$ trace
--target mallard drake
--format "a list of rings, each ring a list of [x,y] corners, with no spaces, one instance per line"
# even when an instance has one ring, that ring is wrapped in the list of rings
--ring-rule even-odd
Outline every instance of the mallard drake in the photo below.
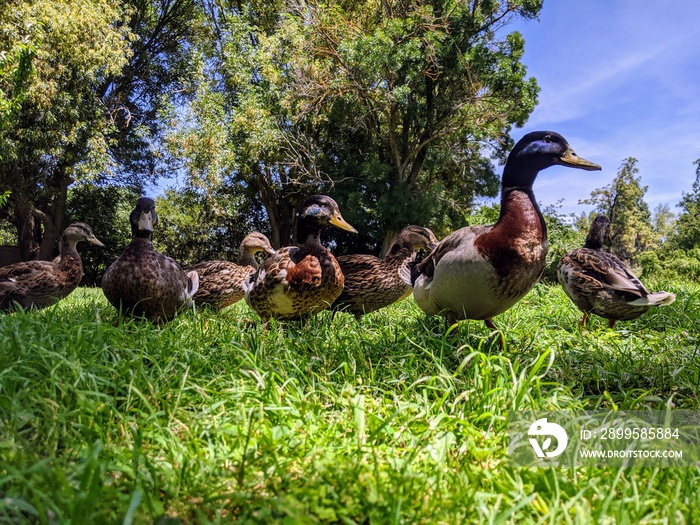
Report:
[[[0,268],[0,311],[6,311],[12,309],[16,303],[25,308],[34,308],[39,309],[51,306],[71,293],[79,284],[83,276],[83,270],[82,261],[76,249],[77,242],[86,241],[97,246],[104,246],[95,236],[90,226],[82,222],[73,222],[64,231],[61,237],[59,247],[60,256],[55,261],[29,261],[17,263]]]
[[[437,240],[431,229],[412,225],[403,229],[394,239],[383,259],[367,254],[355,254],[339,256],[337,260],[343,272],[345,281],[342,293],[331,306],[332,311],[346,311],[354,315],[359,322],[363,314],[377,310],[406,298],[411,292],[409,263],[415,260],[418,250],[433,250],[437,245]]]
[[[243,283],[250,273],[254,272],[257,268],[258,264],[255,258],[256,253],[264,251],[272,256],[276,253],[266,236],[258,232],[254,232],[247,235],[240,244],[238,262],[222,261],[207,261],[199,263],[187,269],[196,271],[199,277],[199,287],[193,301],[198,305],[209,305],[216,309],[222,309],[235,303],[244,297]]]
[[[600,215],[593,222],[583,247],[569,252],[561,258],[558,268],[558,279],[568,297],[584,313],[580,324],[585,327],[591,313],[607,319],[610,328],[614,327],[615,321],[635,319],[653,307],[668,305],[675,301],[675,294],[663,291],[657,292],[649,292],[628,267],[614,254],[602,251],[610,221],[607,217]]]
[[[198,287],[198,276],[196,271],[185,272],[175,260],[159,253],[155,250],[152,241],[152,233],[158,221],[154,201],[146,197],[138,199],[135,209],[130,213],[130,221],[132,232],[132,240],[121,255],[106,271],[102,279],[102,289],[109,302],[119,311],[125,314],[160,322],[171,320],[181,309],[190,305]]]
[[[543,272],[547,250],[547,233],[544,219],[533,194],[533,184],[540,171],[556,164],[586,170],[601,170],[600,166],[577,156],[564,138],[556,132],[538,131],[526,134],[514,147],[510,153],[503,171],[501,187],[501,205],[499,218],[495,225],[464,227],[454,232],[441,241],[435,250],[421,262],[412,268],[412,279],[415,299],[420,308],[430,315],[444,315],[451,325],[462,319],[484,320],[489,329],[495,330],[493,317],[509,309],[531,289]]]
[[[284,320],[304,319],[313,314],[329,307],[342,291],[344,280],[342,272],[336,259],[320,242],[321,230],[330,225],[346,231],[357,233],[355,229],[343,219],[336,202],[328,196],[315,195],[308,198],[302,205],[298,219],[296,237],[301,244],[283,248],[263,262],[257,270],[249,276],[244,285],[245,295],[248,305],[261,316],[266,324],[270,317]]]

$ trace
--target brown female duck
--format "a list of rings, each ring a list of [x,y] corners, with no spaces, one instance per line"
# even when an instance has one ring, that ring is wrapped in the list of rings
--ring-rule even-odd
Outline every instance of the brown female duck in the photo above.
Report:
[[[283,248],[263,262],[257,270],[249,276],[244,285],[248,305],[260,315],[266,323],[270,316],[279,319],[304,319],[314,313],[328,308],[342,291],[344,280],[342,272],[336,259],[320,242],[321,230],[330,225],[348,231],[356,233],[355,229],[342,218],[336,202],[331,198],[320,194],[308,198],[303,204],[299,215],[297,227],[297,240],[302,244]]]
[[[653,307],[668,305],[674,302],[676,297],[673,293],[663,291],[657,292],[650,292],[618,257],[601,249],[611,220],[601,215],[594,220],[583,247],[569,252],[562,257],[558,269],[558,279],[568,297],[584,313],[580,324],[585,327],[591,313],[607,319],[611,329],[617,320],[629,320],[637,318]]]
[[[102,289],[109,302],[121,313],[160,322],[171,320],[181,309],[190,305],[198,286],[198,276],[196,271],[185,272],[175,260],[159,253],[153,248],[152,237],[153,230],[158,220],[153,200],[146,198],[140,198],[130,216],[132,240],[121,255],[106,271],[102,280]]]
[[[345,281],[342,293],[331,306],[332,311],[346,311],[354,315],[359,322],[363,314],[378,310],[405,298],[411,293],[409,264],[414,261],[419,250],[433,250],[437,245],[437,240],[432,231],[427,228],[412,225],[406,227],[396,236],[383,259],[367,254],[353,254],[336,257],[343,272]]]
[[[412,270],[415,302],[429,315],[444,315],[451,325],[462,319],[484,320],[488,328],[495,329],[492,318],[507,310],[523,297],[538,280],[544,268],[547,249],[547,233],[544,220],[533,193],[533,184],[540,171],[556,164],[586,170],[599,170],[600,166],[577,156],[564,138],[555,132],[538,131],[527,134],[517,143],[509,155],[502,176],[500,217],[495,225],[465,227],[454,232],[441,241],[435,250]]]
[[[199,287],[193,301],[198,305],[208,305],[216,309],[222,309],[235,303],[244,297],[243,283],[248,276],[257,269],[258,264],[255,258],[256,253],[264,251],[272,256],[276,253],[266,236],[258,232],[254,232],[247,235],[240,244],[238,262],[222,261],[206,261],[197,264],[187,269],[196,271],[199,277]]]
[[[83,270],[82,261],[77,251],[76,246],[79,241],[86,241],[98,246],[104,246],[95,236],[90,226],[82,222],[74,222],[69,225],[62,234],[59,246],[60,256],[54,261],[29,261],[17,263],[0,268],[0,311],[6,311],[12,309],[15,303],[24,308],[32,308],[41,309],[52,305],[72,292],[79,284],[83,276]]]

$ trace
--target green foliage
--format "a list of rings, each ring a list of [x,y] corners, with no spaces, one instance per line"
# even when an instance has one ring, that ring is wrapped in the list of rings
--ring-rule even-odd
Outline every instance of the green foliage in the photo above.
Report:
[[[677,225],[677,221],[674,213],[670,210],[670,206],[666,203],[657,206],[654,211],[652,220],[653,224],[653,229],[661,245],[664,245],[675,233]]]
[[[275,324],[265,332],[243,302],[223,312],[188,312],[163,328],[131,321],[115,326],[116,315],[99,290],[80,289],[50,309],[0,316],[3,350],[0,354],[0,520],[12,523],[398,523],[681,523],[697,509],[700,478],[697,469],[516,469],[507,461],[508,410],[581,410],[616,406],[621,410],[663,409],[671,400],[677,408],[700,409],[696,329],[700,314],[697,283],[666,284],[679,300],[610,331],[599,318],[585,331],[577,326],[579,314],[559,287],[539,285],[522,301],[495,321],[507,331],[505,350],[480,322],[462,322],[458,339],[433,334],[431,325],[410,299],[356,322],[350,316],[321,314],[303,326]]]
[[[166,191],[164,195],[156,199],[156,208],[159,219],[159,223],[154,234],[154,243],[159,250],[186,265],[206,260],[237,260],[239,246],[244,237],[252,231],[259,231],[267,235],[269,226],[263,218],[262,210],[258,209],[257,213],[242,196],[222,193],[212,195],[186,190],[177,192],[171,189]]]
[[[369,248],[370,239],[386,239],[410,222],[446,230],[460,224],[475,195],[496,195],[499,181],[488,158],[490,153],[503,156],[512,142],[504,139],[514,124],[522,125],[535,106],[538,88],[520,63],[525,44],[517,32],[500,38],[498,30],[515,17],[536,17],[541,2],[433,3],[312,3],[291,1],[264,4],[238,4],[232,12],[213,10],[218,45],[202,47],[203,60],[197,95],[187,112],[176,114],[170,152],[184,162],[191,188],[200,189],[205,183],[232,184],[255,189],[270,219],[273,245],[289,243],[294,211],[309,193],[326,192],[334,196],[366,237],[357,241]],[[434,217],[446,218],[435,225]]]
[[[682,210],[677,220],[676,233],[671,239],[670,244],[677,248],[686,250],[700,247],[700,158],[694,163],[697,165],[696,174],[696,179],[689,193],[684,193],[679,205]]]
[[[115,22],[122,13],[120,6],[105,0],[51,1],[43,0],[25,1],[13,0],[3,3],[0,9],[0,53],[13,50],[19,42],[31,46],[30,57],[31,73],[24,73],[21,104],[0,129],[0,190],[12,189],[11,204],[3,214],[16,228],[24,256],[48,258],[61,226],[67,188],[74,180],[84,179],[110,167],[106,152],[111,124],[105,117],[104,106],[95,90],[106,76],[117,74],[127,62],[131,37],[128,28]],[[44,225],[44,243],[39,247],[42,232],[39,222]]]
[[[10,245],[16,243],[16,233],[4,223],[0,220],[0,245]],[[0,194],[0,210],[4,207],[8,200],[11,192],[9,190]]]
[[[307,111],[328,116],[333,147],[326,171],[349,188],[338,187],[340,192],[360,193],[369,201],[374,217],[365,216],[357,223],[379,222],[380,228],[375,237],[386,231],[385,243],[394,232],[411,222],[439,228],[424,217],[460,217],[471,207],[475,195],[496,195],[498,184],[491,164],[483,161],[486,150],[503,155],[511,142],[500,140],[514,123],[522,124],[533,109],[538,89],[534,79],[527,79],[524,67],[520,64],[524,43],[516,32],[499,41],[492,30],[516,14],[535,16],[540,6],[515,3],[455,4],[437,1],[426,4],[413,3],[393,4],[389,10],[373,2],[316,7],[304,18],[305,50],[296,62],[307,77],[298,91]],[[366,192],[367,177],[358,176],[357,164],[384,166],[371,172],[375,185],[384,187],[381,200]]]
[[[624,160],[615,178],[610,185],[594,190],[591,194],[591,198],[579,202],[595,206],[595,210],[592,215],[605,214],[611,221],[608,233],[611,240],[610,251],[624,260],[634,260],[642,252],[658,246],[658,237],[654,230],[651,220],[651,213],[647,203],[643,200],[648,187],[641,185],[641,177],[636,176],[639,170],[636,166],[637,160],[632,157]]]
[[[197,27],[199,6],[193,0],[173,0],[169,2],[92,0],[9,0],[0,6],[0,59],[0,81],[0,102],[9,96],[15,103],[10,118],[2,118],[0,128],[0,190],[12,188],[11,204],[1,218],[15,225],[23,258],[48,258],[64,221],[69,186],[75,182],[142,186],[157,175],[159,122],[157,113],[163,103],[183,91],[179,78],[186,76],[190,46],[183,45]],[[13,78],[15,89],[10,93],[8,85]]]
[[[2,159],[7,145],[4,139],[3,131],[11,127],[15,118],[21,108],[21,104],[25,97],[29,77],[34,70],[32,62],[35,55],[35,48],[31,44],[24,42],[14,42],[8,52],[0,53],[0,160]]]
[[[651,275],[668,279],[681,279],[700,280],[700,248],[695,248],[688,250],[673,249],[666,246],[664,250],[645,252],[639,255],[638,263],[643,270],[643,276]]]
[[[196,88],[196,73],[200,66],[200,58],[196,50],[197,41],[211,37],[204,27],[203,12],[211,4],[207,1],[193,0],[122,0],[117,3],[122,11],[116,23],[130,29],[128,63],[119,72],[105,77],[96,89],[107,111],[108,123],[112,126],[109,138],[109,155],[117,167],[113,182],[141,186],[163,174],[169,168],[164,162],[165,151],[163,147],[164,135],[170,131],[171,123],[163,114],[172,105],[182,106]]]

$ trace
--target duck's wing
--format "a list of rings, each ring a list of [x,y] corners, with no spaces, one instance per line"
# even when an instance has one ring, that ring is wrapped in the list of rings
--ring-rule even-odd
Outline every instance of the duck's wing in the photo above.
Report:
[[[214,261],[204,261],[185,268],[185,271],[196,271],[200,277],[205,277],[223,275],[229,275],[241,267],[235,263],[227,261],[212,260]]]
[[[0,309],[10,307],[13,301],[23,302],[27,300],[27,304],[40,303],[45,299],[51,297],[64,286],[57,275],[55,266],[50,261],[27,261],[0,268]]]
[[[433,278],[435,268],[446,255],[457,252],[461,252],[465,260],[478,255],[477,249],[474,244],[476,238],[492,229],[493,225],[487,226],[468,226],[457,230],[440,241],[436,248],[418,264],[411,265],[410,272],[410,281],[413,285],[419,276],[423,275],[429,279]]]
[[[398,272],[399,279],[409,286],[412,286],[412,271],[414,267],[413,261],[408,261],[404,264],[401,264],[398,268],[397,272]]]
[[[405,263],[401,265],[397,262],[393,264],[369,254],[353,254],[336,257],[344,276],[344,294],[348,292],[355,293],[378,286],[393,286],[398,278],[410,286],[410,270]]]
[[[614,255],[606,252],[584,248],[569,252],[568,256],[576,272],[583,274],[587,278],[596,280],[602,287],[615,291],[634,295],[640,297],[646,296],[650,293],[626,265]]]
[[[20,293],[28,287],[36,286],[40,288],[44,288],[46,283],[54,279],[52,271],[54,267],[52,263],[47,261],[27,261],[25,262],[17,263],[0,269],[0,298],[11,295],[16,293]]]
[[[27,261],[0,268],[0,282],[4,282],[33,281],[49,274],[54,267],[52,263],[48,261]]]
[[[148,263],[144,266],[151,268],[153,272],[153,281],[152,285],[160,294],[173,299],[167,299],[187,305],[197,291],[199,284],[199,278],[197,272],[193,270],[187,271],[183,270],[182,266],[174,259],[170,257],[153,250],[146,253],[142,254],[142,262]]]
[[[293,264],[291,260],[291,253],[296,250],[296,247],[286,247],[279,250],[273,255],[264,260],[255,271],[250,273],[243,284],[243,289],[247,295],[256,289],[261,287],[270,288],[278,285],[282,285],[286,284],[287,278],[287,269],[290,264]]]
[[[346,276],[356,273],[362,273],[376,270],[380,265],[381,259],[369,254],[351,254],[336,257],[337,260]]]

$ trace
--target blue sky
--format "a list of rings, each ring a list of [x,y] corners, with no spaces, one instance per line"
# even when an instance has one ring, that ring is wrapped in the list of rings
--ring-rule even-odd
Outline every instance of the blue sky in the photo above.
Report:
[[[637,158],[638,175],[648,188],[645,198],[652,210],[659,204],[667,202],[675,213],[683,192],[689,192],[695,179],[695,160],[700,158],[700,2],[693,0],[545,0],[539,21],[518,21],[506,27],[507,31],[518,30],[523,34],[525,41],[524,63],[541,88],[538,105],[523,129],[513,129],[512,136],[516,141],[528,131],[551,130],[561,133],[579,155],[601,165],[602,172],[586,172],[559,167],[550,168],[540,174],[534,188],[537,201],[546,206],[563,199],[561,212],[578,214],[591,208],[577,203],[589,197],[592,190],[610,184],[625,158]]]

